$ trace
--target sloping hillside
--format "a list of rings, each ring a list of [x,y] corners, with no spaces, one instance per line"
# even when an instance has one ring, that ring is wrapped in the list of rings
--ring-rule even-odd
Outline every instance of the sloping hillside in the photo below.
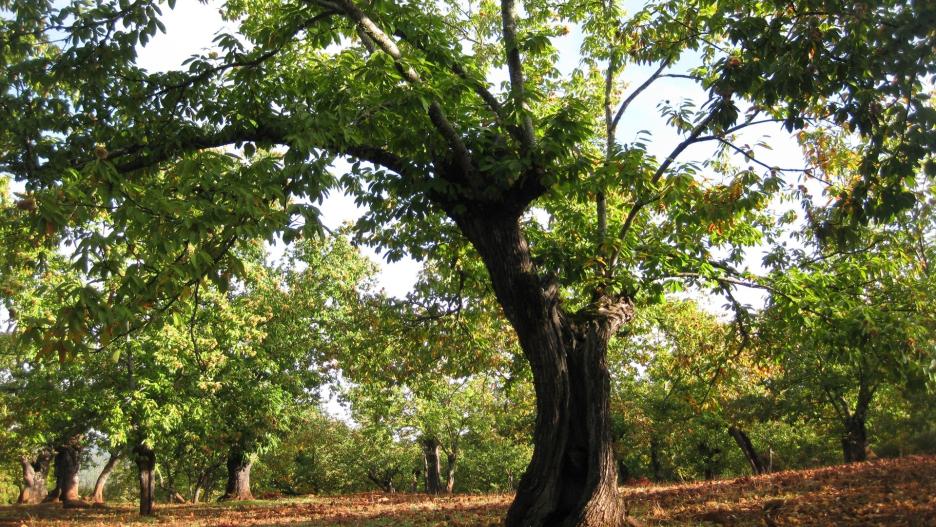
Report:
[[[915,457],[809,470],[783,472],[764,476],[666,486],[630,487],[623,489],[629,508],[641,524],[649,526],[747,526],[770,527],[803,526],[840,526],[859,527],[882,526],[936,527],[936,457]],[[417,527],[493,526],[499,524],[511,499],[509,495],[463,495],[436,498],[402,493],[392,495],[370,494],[336,497],[312,496],[295,500],[263,501],[235,504],[161,505],[156,519],[140,520],[133,504],[116,504],[104,509],[63,509],[60,505],[0,506],[0,527],[84,527],[118,525],[147,525],[225,527],[327,526],[378,527],[404,526]]]

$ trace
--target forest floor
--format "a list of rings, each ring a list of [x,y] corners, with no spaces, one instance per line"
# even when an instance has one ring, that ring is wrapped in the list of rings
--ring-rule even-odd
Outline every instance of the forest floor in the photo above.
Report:
[[[781,472],[763,476],[663,486],[625,487],[623,491],[631,512],[646,526],[756,526],[763,527],[808,526],[887,526],[936,527],[936,457],[913,457],[807,470]],[[511,499],[510,495],[462,495],[438,497],[400,493],[396,494],[361,494],[334,497],[314,496],[286,500],[194,505],[160,505],[155,518],[140,520],[133,504],[115,504],[106,508],[64,509],[60,505],[0,506],[0,527],[51,527],[140,526],[144,525],[218,527],[314,527],[337,526],[360,527],[420,527],[491,526],[499,524]]]

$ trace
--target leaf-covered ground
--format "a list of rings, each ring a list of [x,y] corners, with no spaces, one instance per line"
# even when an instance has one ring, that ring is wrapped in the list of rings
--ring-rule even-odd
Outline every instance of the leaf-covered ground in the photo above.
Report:
[[[936,457],[916,457],[802,471],[783,472],[765,476],[666,486],[624,488],[630,510],[648,526],[704,526],[719,525],[773,527],[788,526],[893,526],[936,527]],[[60,505],[0,506],[0,527],[82,527],[124,525],[202,526],[220,527],[329,526],[370,527],[441,527],[498,525],[510,500],[510,495],[466,495],[432,498],[421,495],[399,494],[360,494],[340,497],[310,497],[294,500],[264,501],[236,504],[160,505],[157,518],[144,520],[137,519],[133,505],[113,505],[105,509],[63,509]]]
[[[797,526],[839,526],[860,527],[881,526],[936,527],[936,457],[913,456],[904,458],[807,470],[781,472],[763,476],[668,486],[624,489],[632,512],[648,525],[671,526],[712,525],[776,527]]]

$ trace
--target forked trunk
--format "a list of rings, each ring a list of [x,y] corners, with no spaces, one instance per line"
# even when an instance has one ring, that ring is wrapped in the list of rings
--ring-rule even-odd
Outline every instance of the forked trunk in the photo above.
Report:
[[[392,493],[396,492],[393,482],[393,479],[399,471],[398,469],[391,467],[382,469],[375,467],[370,467],[367,472],[367,477],[372,482],[382,491],[388,493]]]
[[[453,494],[455,479],[455,473],[457,461],[457,451],[454,451],[447,453],[446,458],[447,463],[446,468],[446,493]]]
[[[251,457],[239,448],[233,448],[229,454],[226,465],[228,474],[225,492],[218,501],[235,501],[254,500],[250,488],[250,474],[252,463]]]
[[[521,234],[517,218],[498,218],[495,210],[477,216],[457,218],[459,226],[479,252],[489,272],[496,295],[513,327],[532,370],[537,403],[533,458],[519,484],[515,499],[508,512],[506,523],[507,527],[574,526],[615,527],[624,523],[624,506],[618,494],[615,460],[612,448],[610,420],[610,380],[606,362],[607,344],[620,326],[633,316],[632,303],[625,299],[597,295],[589,307],[571,316],[562,310],[557,286],[535,273],[527,243]]]
[[[735,426],[730,426],[728,431],[739,447],[750,465],[753,473],[756,475],[767,473],[767,468],[762,458],[755,449],[749,437],[745,431]]]
[[[139,514],[142,516],[152,516],[154,513],[155,491],[155,473],[156,459],[155,452],[149,447],[141,443],[134,448],[134,455],[136,464],[138,468],[139,482]]]
[[[440,470],[440,460],[439,455],[440,447],[438,441],[432,438],[425,438],[421,440],[425,464],[425,492],[428,494],[441,494],[442,488]]]
[[[845,420],[842,438],[843,457],[846,463],[859,462],[867,460],[867,434],[864,420],[852,415]]]
[[[122,455],[122,450],[117,450],[111,454],[107,462],[101,471],[96,481],[93,493],[92,502],[96,504],[102,504],[105,502],[104,495],[104,489],[111,473]]]
[[[219,467],[221,463],[212,463],[200,471],[192,491],[192,503],[200,503],[202,496],[205,492],[207,484],[215,478],[215,472]]]
[[[845,411],[842,439],[843,456],[846,463],[867,461],[867,439],[866,420],[875,392],[875,388],[871,387],[863,377],[860,381],[854,411],[849,414]]]
[[[56,448],[53,473],[56,485],[43,501],[47,502],[71,502],[81,500],[78,493],[80,462],[80,448],[78,440],[73,440]]]
[[[25,456],[21,457],[21,463],[23,475],[22,487],[17,502],[19,504],[34,504],[42,502],[46,497],[48,493],[46,485],[46,480],[51,460],[51,452],[44,450],[37,455],[36,461],[31,461]]]

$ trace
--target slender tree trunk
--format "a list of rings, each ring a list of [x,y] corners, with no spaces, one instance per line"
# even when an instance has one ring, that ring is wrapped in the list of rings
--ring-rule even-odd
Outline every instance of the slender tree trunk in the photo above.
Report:
[[[213,478],[208,481],[203,490],[202,495],[204,497],[203,501],[210,501],[214,491],[214,489],[219,481],[218,478]]]
[[[230,451],[226,464],[228,476],[225,492],[218,501],[225,501],[230,500],[235,501],[250,500],[254,500],[250,488],[250,472],[252,464],[249,454],[245,454],[240,448],[236,447]]]
[[[101,504],[105,503],[104,494],[104,490],[109,477],[117,463],[123,454],[122,450],[115,450],[110,456],[107,462],[101,471],[96,481],[93,493],[92,502],[96,504]]]
[[[154,515],[155,492],[155,479],[156,457],[155,452],[149,447],[144,444],[139,444],[134,449],[134,457],[138,468],[139,482],[139,514],[142,516],[150,516]]]
[[[447,463],[446,468],[446,493],[450,494],[453,493],[455,480],[455,474],[457,459],[457,451],[454,451],[447,453],[446,458]]]
[[[767,473],[767,468],[763,460],[754,447],[748,435],[741,429],[735,426],[730,426],[727,430],[744,454],[752,469],[755,475]]]
[[[215,476],[215,472],[219,467],[221,463],[211,463],[200,471],[195,484],[192,494],[193,498],[192,503],[199,503],[203,494],[206,492],[206,488]]]
[[[466,215],[453,214],[460,227],[478,251],[486,266],[499,302],[515,330],[524,353],[532,368],[537,404],[533,457],[520,483],[506,520],[507,527],[573,526],[580,527],[592,526],[613,527],[623,524],[625,511],[617,490],[617,480],[610,428],[610,380],[606,362],[607,344],[620,326],[633,316],[633,305],[628,299],[596,294],[592,304],[574,315],[567,314],[561,307],[558,285],[536,274],[527,243],[520,231],[518,217],[508,216],[493,208]]]
[[[655,437],[651,437],[650,444],[650,457],[651,471],[655,482],[663,481],[664,477],[662,463],[660,459],[660,451],[659,440]]]
[[[80,438],[73,438],[67,443],[56,448],[53,474],[56,481],[56,487],[45,497],[44,502],[72,502],[81,500],[78,493],[80,462]]]
[[[428,494],[439,494],[442,490],[439,453],[440,449],[438,442],[432,438],[423,438],[422,445],[425,463],[425,492]]]
[[[37,456],[35,461],[31,461],[25,456],[21,457],[21,462],[23,477],[22,488],[18,497],[17,504],[33,504],[42,502],[47,497],[48,491],[46,485],[46,481],[51,460],[51,453],[46,450],[42,450]]]

